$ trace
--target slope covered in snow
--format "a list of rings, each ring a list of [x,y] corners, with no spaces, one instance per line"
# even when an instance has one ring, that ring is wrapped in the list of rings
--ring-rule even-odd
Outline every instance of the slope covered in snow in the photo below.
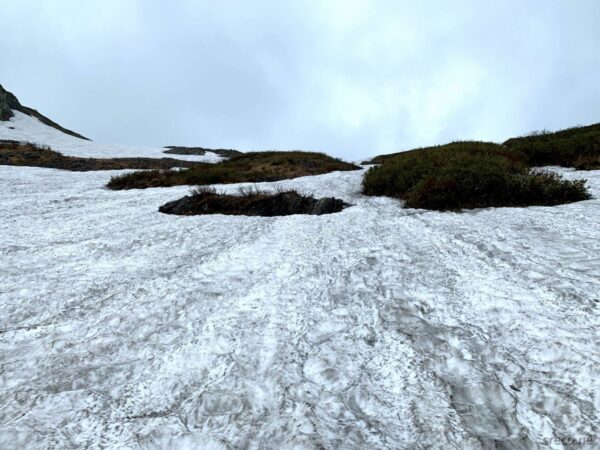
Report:
[[[14,117],[6,121],[0,121],[0,139],[28,142],[46,146],[67,156],[74,156],[100,158],[141,157],[158,158],[173,157],[173,155],[165,154],[165,148],[155,147],[135,147],[100,143],[93,141],[87,141],[71,136],[44,124],[35,118],[14,110]],[[224,160],[221,156],[211,152],[207,152],[203,155],[176,155],[176,159],[214,163]]]
[[[114,172],[76,173],[45,169],[0,166],[0,448],[97,447],[204,448],[566,448],[570,442],[593,448],[599,435],[600,381],[600,200],[550,207],[486,209],[457,214],[405,209],[396,200],[360,196],[361,172],[334,173],[277,183],[319,196],[335,196],[355,205],[335,215],[269,218],[224,216],[177,217],[157,213],[159,205],[188,193],[186,187],[113,192],[103,187]],[[595,199],[600,193],[600,172],[560,171],[570,178],[587,177]],[[100,157],[104,149],[80,142],[61,151]],[[27,118],[17,116],[11,124],[20,126]],[[275,189],[274,184],[262,183],[260,189]],[[232,194],[238,185],[221,187]]]

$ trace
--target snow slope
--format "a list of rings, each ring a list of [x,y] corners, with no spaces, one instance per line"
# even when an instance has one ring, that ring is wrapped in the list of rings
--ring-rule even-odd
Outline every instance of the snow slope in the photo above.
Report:
[[[114,172],[76,172],[0,166],[0,448],[344,448],[597,448],[599,436],[600,381],[600,200],[561,206],[480,210],[458,214],[402,209],[398,201],[359,195],[361,172],[334,173],[278,183],[324,196],[334,195],[356,205],[334,215],[269,218],[222,216],[176,217],[157,213],[158,206],[188,193],[185,187],[112,192],[103,188]],[[569,177],[587,176],[595,198],[600,194],[600,171],[581,173],[562,170]]]
[[[188,193],[185,187],[110,192],[103,187],[116,171],[78,173],[47,169],[0,166],[0,448],[358,448],[597,448],[600,443],[600,314],[600,171],[582,173],[557,168],[568,178],[588,177],[594,200],[556,207],[486,209],[457,214],[404,209],[396,200],[360,196],[361,172],[345,172],[258,185],[262,189],[293,188],[318,196],[335,196],[355,205],[335,215],[269,218],[224,216],[180,217],[158,214],[158,206]],[[118,147],[75,139],[18,112],[10,122],[0,122],[0,139],[32,141],[71,155],[97,157],[139,156],[163,157],[162,149]],[[217,162],[219,155],[176,157]],[[220,186],[233,194],[240,185]]]
[[[74,156],[98,158],[139,157],[164,158],[168,157],[183,160],[215,163],[223,160],[222,156],[208,151],[203,155],[176,155],[163,153],[166,148],[152,147],[134,147],[100,143],[93,141],[86,141],[66,134],[44,124],[36,119],[18,111],[14,111],[14,116],[8,121],[0,121],[0,139],[4,139],[29,142],[49,146],[54,150],[68,156]]]

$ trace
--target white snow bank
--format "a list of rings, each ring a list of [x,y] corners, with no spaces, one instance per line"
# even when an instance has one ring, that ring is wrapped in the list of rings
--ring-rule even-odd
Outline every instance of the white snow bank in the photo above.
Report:
[[[203,155],[184,155],[164,154],[165,148],[153,147],[135,147],[101,143],[83,140],[66,134],[41,122],[37,119],[29,116],[18,111],[14,111],[15,116],[8,121],[0,121],[0,139],[5,139],[28,142],[48,146],[52,149],[68,156],[74,156],[100,158],[136,157],[163,158],[171,158],[183,160],[216,163],[224,159],[219,155],[212,152],[207,152]]]
[[[188,193],[186,187],[115,192],[102,188],[114,172],[73,173],[53,169],[0,167],[0,448],[144,447],[161,448],[499,448],[562,448],[561,439],[599,439],[600,381],[600,200],[553,207],[484,209],[460,214],[403,209],[396,200],[360,196],[360,170],[284,181],[280,185],[345,200],[356,205],[337,214],[271,218],[227,216],[176,217],[157,213],[159,205]],[[564,172],[569,177],[589,177],[594,196],[600,195],[600,172]]]

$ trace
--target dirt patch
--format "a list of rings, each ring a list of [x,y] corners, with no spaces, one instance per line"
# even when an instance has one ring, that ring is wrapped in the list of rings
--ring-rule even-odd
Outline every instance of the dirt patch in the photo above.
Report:
[[[158,208],[161,213],[180,215],[198,215],[213,214],[259,216],[273,217],[300,214],[319,215],[339,212],[350,205],[337,198],[322,198],[318,199],[301,195],[294,191],[283,192],[272,194],[259,192],[243,195],[233,195],[221,194],[211,190],[200,190],[193,194],[168,203]]]

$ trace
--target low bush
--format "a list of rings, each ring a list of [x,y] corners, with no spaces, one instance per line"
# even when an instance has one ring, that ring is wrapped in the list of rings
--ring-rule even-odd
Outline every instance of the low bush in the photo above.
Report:
[[[593,170],[600,169],[600,123],[595,125],[575,127],[555,132],[541,131],[533,132],[526,136],[509,139],[502,144],[507,150],[515,154],[515,157],[522,158],[523,162],[532,167],[553,165],[567,167],[573,167],[579,170]],[[394,153],[390,154],[380,155],[363,162],[363,164],[381,164],[405,153]]]
[[[596,170],[600,169],[600,155],[588,155],[586,156],[581,156],[575,159],[573,164],[573,168],[580,170]]]
[[[405,200],[405,207],[441,210],[459,210],[465,208],[473,208],[497,206],[553,205],[583,200],[590,198],[585,186],[585,180],[568,181],[555,174],[539,172],[531,172],[523,157],[498,144],[479,142],[458,142],[447,145],[421,149],[399,154],[385,161],[381,166],[372,168],[366,173],[363,182],[363,192],[367,195],[383,195]]]
[[[360,167],[342,161],[321,153],[303,152],[298,151],[290,152],[276,152],[256,152],[237,155],[228,160],[215,164],[205,165],[184,170],[175,171],[171,170],[138,172],[118,176],[111,179],[107,186],[112,189],[124,189],[173,186],[178,185],[199,185],[222,184],[249,182],[269,182],[311,175],[317,175],[336,171],[359,170]]]
[[[332,198],[326,198],[316,199],[308,196],[302,195],[295,191],[280,191],[273,193],[264,192],[254,188],[239,189],[238,195],[221,194],[211,187],[200,187],[193,190],[190,195],[168,203],[159,208],[159,212],[177,215],[199,215],[212,214],[262,216],[271,217],[298,214],[305,214],[318,215],[339,212],[349,205],[338,199]]]
[[[533,133],[527,136],[509,139],[503,145],[509,149],[522,155],[527,163],[531,166],[543,166],[554,165],[568,167],[573,167],[583,170],[600,169],[600,124],[590,125],[591,126],[576,127],[556,132],[549,132],[545,131]]]

